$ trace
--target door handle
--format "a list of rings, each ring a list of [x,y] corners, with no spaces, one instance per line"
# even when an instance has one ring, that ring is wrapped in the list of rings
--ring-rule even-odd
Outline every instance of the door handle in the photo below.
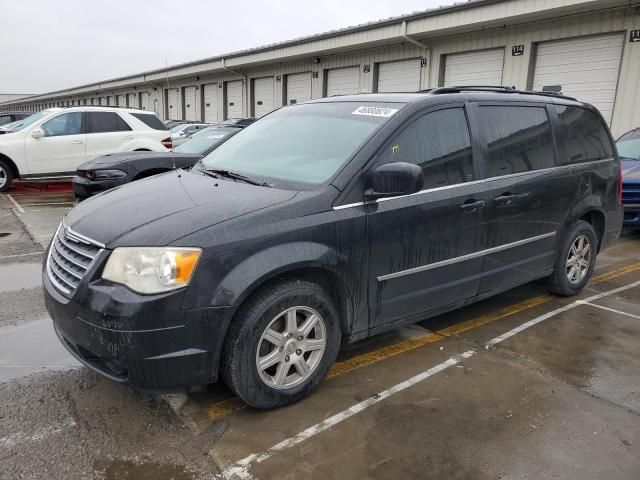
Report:
[[[82,144],[83,142],[83,140],[75,140],[70,143],[72,144]]]
[[[466,213],[471,213],[476,211],[480,208],[484,207],[485,203],[483,200],[476,201],[475,199],[471,199],[464,202],[464,203],[460,205],[461,209]]]
[[[506,192],[501,195],[494,198],[495,202],[500,204],[503,206],[507,206],[512,204],[515,198],[510,192]]]
[[[131,135],[130,136],[126,136],[123,138],[128,140],[130,139],[134,139],[135,137]]]

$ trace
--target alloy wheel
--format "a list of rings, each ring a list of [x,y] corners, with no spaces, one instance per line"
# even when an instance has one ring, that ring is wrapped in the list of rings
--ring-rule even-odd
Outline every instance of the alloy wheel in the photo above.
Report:
[[[6,185],[7,179],[7,173],[5,169],[1,166],[0,167],[0,188],[4,187]]]
[[[320,314],[309,307],[301,306],[295,306],[282,312],[273,318],[261,336],[258,344],[256,356],[256,367],[262,381],[270,387],[276,389],[287,389],[292,388],[306,381],[313,373],[320,363],[326,348],[326,328],[324,320]]]
[[[567,256],[566,269],[567,278],[571,284],[578,284],[584,279],[590,267],[592,255],[592,248],[590,239],[585,235],[579,235],[574,241]]]

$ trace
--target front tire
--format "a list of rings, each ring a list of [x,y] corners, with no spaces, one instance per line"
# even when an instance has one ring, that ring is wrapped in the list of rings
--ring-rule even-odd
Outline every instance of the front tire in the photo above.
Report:
[[[223,349],[222,368],[222,378],[229,387],[248,404],[261,409],[275,408],[293,403],[307,396],[318,385],[336,359],[341,340],[341,331],[336,309],[331,299],[319,285],[301,280],[290,280],[261,289],[238,311],[234,322],[231,326]]]
[[[12,183],[14,178],[13,176],[13,172],[9,165],[4,161],[0,159],[0,192],[4,192],[8,191]]]
[[[549,291],[561,296],[572,296],[578,294],[588,282],[594,271],[598,246],[598,240],[592,225],[585,221],[580,220],[570,229],[563,242],[553,273],[549,278]]]

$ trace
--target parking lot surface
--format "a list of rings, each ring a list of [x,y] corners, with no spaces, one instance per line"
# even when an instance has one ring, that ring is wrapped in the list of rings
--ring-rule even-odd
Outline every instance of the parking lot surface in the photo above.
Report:
[[[45,191],[23,188],[0,196],[0,478],[63,478],[152,479],[249,478],[263,479],[386,478],[524,479],[529,478],[640,479],[640,249],[640,237],[627,233],[598,259],[596,274],[584,292],[573,298],[552,297],[541,282],[529,284],[466,308],[345,347],[328,377],[311,397],[295,405],[268,413],[247,407],[219,382],[203,393],[163,395],[140,392],[108,380],[81,366],[60,346],[43,305],[40,276],[41,256],[62,215],[73,205],[72,193],[62,187]]]

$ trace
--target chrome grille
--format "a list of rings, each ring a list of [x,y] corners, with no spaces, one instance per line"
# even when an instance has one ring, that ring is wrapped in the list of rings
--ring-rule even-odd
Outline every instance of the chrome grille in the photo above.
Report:
[[[56,289],[69,296],[73,294],[95,260],[104,247],[104,245],[74,232],[66,226],[63,220],[52,240],[46,267],[49,279]]]

